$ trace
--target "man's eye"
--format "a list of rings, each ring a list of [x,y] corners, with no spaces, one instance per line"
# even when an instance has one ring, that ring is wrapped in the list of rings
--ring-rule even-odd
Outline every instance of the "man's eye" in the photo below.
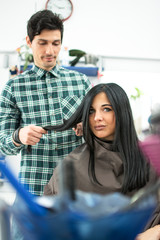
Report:
[[[43,42],[39,42],[39,45],[45,45],[47,43]]]
[[[61,44],[59,43],[53,43],[54,46],[59,46]]]

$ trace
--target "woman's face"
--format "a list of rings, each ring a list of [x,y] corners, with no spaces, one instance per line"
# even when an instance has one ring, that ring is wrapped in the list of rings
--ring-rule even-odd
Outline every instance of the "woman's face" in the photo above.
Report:
[[[106,140],[112,141],[114,139],[115,129],[115,124],[116,120],[115,118],[115,114],[109,101],[105,93],[103,92],[98,94],[94,97],[90,110],[89,121],[89,123],[90,127],[95,136],[101,139]]]

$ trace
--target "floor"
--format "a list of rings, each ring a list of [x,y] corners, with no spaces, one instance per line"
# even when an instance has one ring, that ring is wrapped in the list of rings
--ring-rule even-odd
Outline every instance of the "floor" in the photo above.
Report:
[[[8,181],[0,181],[0,199],[4,200],[7,204],[12,205],[15,199],[16,193],[14,189],[12,187]]]
[[[10,205],[11,207],[14,202],[16,194],[15,190],[12,188],[10,184],[7,180],[1,179],[0,182],[0,240],[6,240],[10,239],[10,232],[11,220],[10,218],[6,218],[6,214],[5,216],[4,214]]]

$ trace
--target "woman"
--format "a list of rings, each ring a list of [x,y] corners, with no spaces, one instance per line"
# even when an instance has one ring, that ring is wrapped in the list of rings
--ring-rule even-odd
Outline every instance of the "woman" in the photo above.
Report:
[[[52,127],[53,129],[61,131],[73,127],[78,123],[82,121],[83,123],[83,134],[85,142],[66,157],[65,161],[73,160],[75,169],[76,189],[88,192],[93,192],[101,194],[105,194],[113,192],[120,192],[130,196],[139,189],[146,186],[155,181],[157,177],[148,164],[138,146],[138,139],[134,125],[132,113],[128,97],[124,90],[116,84],[112,83],[102,84],[97,85],[90,90],[82,103],[73,116],[69,120],[64,121],[64,125]],[[59,192],[58,183],[58,168],[56,168],[51,179],[45,187],[44,192],[45,195],[53,195]]]

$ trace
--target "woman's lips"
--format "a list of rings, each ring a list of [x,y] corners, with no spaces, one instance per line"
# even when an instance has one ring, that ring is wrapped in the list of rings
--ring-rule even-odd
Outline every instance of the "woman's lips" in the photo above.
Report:
[[[95,128],[95,130],[99,131],[104,129],[106,126],[104,125],[101,125],[93,127]]]

